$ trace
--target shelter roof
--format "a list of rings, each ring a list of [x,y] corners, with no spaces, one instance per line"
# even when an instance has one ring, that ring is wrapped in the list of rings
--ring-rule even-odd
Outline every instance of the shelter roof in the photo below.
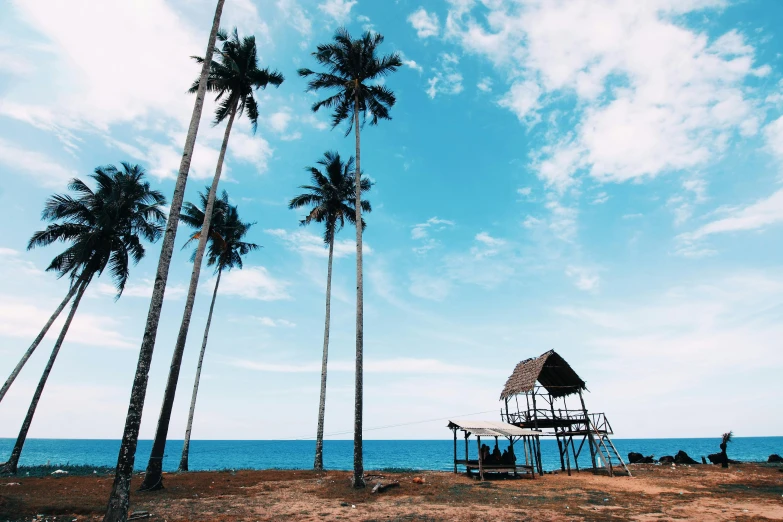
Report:
[[[552,349],[538,357],[524,360],[517,365],[508,379],[499,399],[503,400],[512,396],[533,391],[537,380],[553,397],[563,397],[587,388],[585,383],[562,357]]]
[[[448,426],[450,429],[457,428],[477,436],[494,436],[503,437],[540,435],[541,431],[522,428],[507,423],[495,421],[463,420],[450,420]]]

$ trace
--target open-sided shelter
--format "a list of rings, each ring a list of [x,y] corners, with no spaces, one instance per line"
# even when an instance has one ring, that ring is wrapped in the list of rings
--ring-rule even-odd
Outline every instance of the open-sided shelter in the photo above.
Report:
[[[457,473],[458,465],[464,466],[469,476],[474,470],[479,473],[480,480],[484,480],[485,473],[512,473],[516,477],[520,472],[528,474],[533,478],[535,477],[534,467],[531,463],[534,457],[528,454],[528,440],[538,434],[536,431],[520,427],[503,422],[472,420],[451,420],[447,427],[453,431],[454,439],[454,473]],[[481,436],[485,437],[494,437],[496,446],[499,438],[506,438],[509,442],[509,450],[508,457],[504,460],[485,459],[481,451]],[[465,459],[458,459],[457,450],[457,431],[463,432],[465,444]],[[469,437],[472,435],[476,436],[478,455],[477,459],[469,460]],[[515,442],[520,443],[523,449],[524,463],[518,462],[519,458],[514,450]]]

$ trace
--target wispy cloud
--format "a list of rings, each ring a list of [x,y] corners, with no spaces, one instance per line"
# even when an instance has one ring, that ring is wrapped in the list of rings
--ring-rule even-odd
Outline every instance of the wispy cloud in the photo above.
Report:
[[[365,359],[364,371],[368,373],[399,374],[430,374],[437,375],[441,374],[484,375],[498,373],[492,370],[452,364],[435,359],[403,358],[380,360]],[[315,361],[296,363],[274,363],[241,359],[231,359],[226,362],[233,366],[259,371],[278,373],[312,373],[321,371],[321,361]],[[329,362],[329,370],[337,372],[355,372],[355,362],[335,360]]]

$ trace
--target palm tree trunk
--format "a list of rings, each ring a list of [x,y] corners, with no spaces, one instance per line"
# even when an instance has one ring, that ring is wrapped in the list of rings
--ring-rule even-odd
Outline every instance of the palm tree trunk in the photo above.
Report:
[[[215,302],[222,273],[222,269],[219,269],[210,306],[197,367],[196,375],[191,400],[187,425],[182,453],[178,471],[188,471],[189,447],[193,420],[202,366],[208,338]]]
[[[225,131],[216,169],[209,193],[206,207],[204,211],[204,219],[195,256],[185,308],[172,359],[168,378],[152,448],[144,480],[140,488],[141,492],[163,489],[162,472],[162,461],[164,456],[166,440],[174,402],[179,374],[200,275],[200,270],[206,245],[208,239],[217,188],[220,177],[229,138],[236,111],[236,102],[231,111]]]
[[[80,278],[77,283],[72,284],[66,296],[49,319],[31,345],[22,357],[20,361],[11,373],[9,377],[0,390],[0,403],[6,393],[24,366],[44,337],[53,323],[57,318],[76,292],[79,286]]]
[[[362,235],[360,145],[359,109],[358,87],[355,91],[354,121],[356,149],[356,241],[357,253],[356,263],[357,281],[356,316],[356,350],[355,393],[354,446],[354,464],[353,485],[356,489],[365,487],[363,476],[362,422],[363,412],[363,277],[362,270]]]
[[[322,361],[321,380],[316,447],[314,465],[314,469],[319,471],[323,469],[323,440],[327,375],[328,349],[329,344],[330,322],[330,302],[333,258],[334,236],[334,231],[333,229],[329,246],[328,265],[326,295],[326,302],[325,325],[323,351]]]
[[[63,326],[59,336],[56,341],[49,359],[38,384],[24,420],[9,460],[0,468],[0,473],[7,473],[16,474],[20,456],[32,421],[39,401],[51,370],[59,352],[82,297],[89,283],[89,280],[77,283],[78,290],[70,311]]]
[[[130,497],[130,483],[135,460],[135,456],[150,367],[176,235],[188,175],[203,108],[209,71],[215,47],[216,37],[225,0],[218,0],[200,75],[199,84],[173,196],[156,274],[155,282],[132,388],[121,445],[118,456],[115,478],[103,522],[127,522]]]

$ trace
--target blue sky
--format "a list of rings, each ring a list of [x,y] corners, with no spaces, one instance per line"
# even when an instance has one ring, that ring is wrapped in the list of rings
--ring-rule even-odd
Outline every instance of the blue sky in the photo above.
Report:
[[[314,98],[295,69],[313,65],[309,53],[343,23],[356,35],[367,27],[385,34],[384,50],[402,52],[405,66],[385,81],[398,96],[392,121],[364,129],[361,166],[376,182],[369,196],[375,210],[367,218],[365,270],[366,427],[373,427],[488,411],[483,418],[496,419],[499,393],[516,362],[554,348],[587,380],[589,409],[606,411],[619,437],[713,436],[731,428],[738,435],[779,435],[782,431],[780,382],[783,328],[783,38],[774,22],[783,19],[783,3],[699,0],[508,2],[497,1],[227,0],[222,25],[257,37],[262,64],[284,72],[283,86],[260,93],[261,119],[255,136],[246,120],[234,128],[221,184],[254,227],[248,239],[265,246],[221,282],[199,398],[193,438],[229,439],[314,437],[322,340],[326,258],[318,228],[301,228],[286,203],[308,179],[304,170],[329,149],[353,155],[353,140],[328,127],[328,115],[309,112]],[[214,7],[211,1],[57,2],[3,1],[0,25],[0,269],[0,371],[5,377],[66,291],[66,283],[43,271],[57,248],[24,251],[46,197],[99,165],[127,161],[143,164],[155,185],[170,198],[193,100],[186,91],[199,69],[188,57],[202,54]],[[159,250],[155,244],[132,274],[124,296],[116,303],[107,276],[92,283],[51,376],[30,433],[34,437],[120,437]],[[353,412],[354,290],[353,232],[345,230],[336,248],[326,432],[349,439]],[[141,431],[143,438],[152,437],[190,273],[189,252],[179,250],[186,236],[180,232],[167,290]],[[214,275],[203,271],[170,433],[181,438]],[[50,333],[0,406],[0,437],[14,437],[55,336]],[[185,199],[193,201],[212,174],[223,129],[209,126],[214,103],[206,106]],[[443,438],[445,420],[368,433],[369,438]]]

